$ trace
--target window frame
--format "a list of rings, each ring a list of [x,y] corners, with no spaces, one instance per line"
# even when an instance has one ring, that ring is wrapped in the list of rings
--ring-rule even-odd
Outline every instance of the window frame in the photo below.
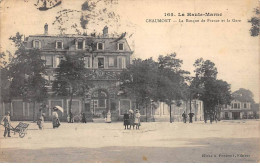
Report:
[[[102,42],[97,42],[97,50],[104,50],[104,43]],[[99,44],[102,44],[102,49],[99,48]]]
[[[124,43],[118,43],[117,46],[117,50],[122,51],[124,50]],[[120,45],[122,45],[122,49],[120,49]]]
[[[115,60],[116,58],[115,57],[112,57],[110,56],[110,57],[108,57],[108,67],[115,67]],[[110,62],[112,62],[113,63],[113,65],[110,65]],[[111,61],[110,60],[111,60]]]
[[[50,55],[43,55],[42,57],[41,55],[41,59],[45,61],[44,64],[46,67],[50,68],[54,68],[54,64],[53,59],[54,61],[54,56]],[[45,57],[51,57],[51,65],[47,65],[47,58]]]
[[[87,68],[91,68],[90,64],[91,65],[90,59],[92,58],[88,57],[84,57],[83,61],[84,59],[84,67]],[[87,62],[87,63],[86,64],[86,62]]]
[[[83,50],[84,46],[83,48],[84,43],[83,40],[78,40],[77,43],[77,49],[79,50]],[[83,43],[82,44],[81,46],[83,47],[79,48],[79,43]]]
[[[56,42],[56,49],[63,49],[63,42],[59,40],[57,41]],[[59,44],[57,43],[61,43],[61,48],[58,47]]]
[[[117,67],[118,69],[126,69],[126,57],[125,56],[117,56]],[[121,66],[120,66],[120,59],[121,59]],[[121,68],[120,67],[121,67]]]
[[[97,60],[97,68],[100,69],[104,69],[105,67],[105,58],[103,57],[98,57]],[[99,59],[103,59],[103,67],[99,67]]]
[[[38,49],[41,49],[41,41],[39,40],[33,40],[33,48]],[[38,42],[38,48],[36,46],[36,42]]]

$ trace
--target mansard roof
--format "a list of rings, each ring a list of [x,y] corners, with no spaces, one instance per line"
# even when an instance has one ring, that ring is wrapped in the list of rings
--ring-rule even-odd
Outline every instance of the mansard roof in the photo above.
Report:
[[[128,43],[126,39],[121,37],[115,38],[116,37],[111,37],[95,36],[97,37],[82,35],[71,35],[67,34],[69,35],[31,35],[27,37],[25,42],[28,49],[33,48],[33,41],[37,41],[36,40],[41,42],[41,50],[47,50],[45,51],[51,50],[55,50],[56,48],[56,42],[58,41],[62,41],[63,43],[63,50],[75,50],[75,47],[76,41],[84,40],[85,42],[85,46],[86,50],[90,48],[92,44],[94,48],[94,52],[96,49],[97,43],[104,43],[104,50],[102,51],[111,52],[132,52]],[[124,50],[118,50],[118,43],[123,43],[124,45]]]

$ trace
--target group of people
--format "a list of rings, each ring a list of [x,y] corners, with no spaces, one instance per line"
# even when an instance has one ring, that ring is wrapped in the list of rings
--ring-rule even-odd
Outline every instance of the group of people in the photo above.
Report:
[[[52,116],[52,120],[53,128],[58,128],[60,125],[60,121],[58,115],[58,109],[54,107],[53,109]],[[40,108],[39,113],[40,111],[40,116],[38,116],[37,123],[38,126],[40,130],[44,129],[44,118],[45,114],[43,113],[42,112]]]
[[[190,113],[188,114],[189,116],[189,123],[192,123],[193,122],[192,119],[194,115],[194,113]],[[187,115],[184,111],[182,115],[183,119],[183,122],[186,123],[187,119]]]
[[[140,116],[140,111],[137,109],[136,108],[135,112],[132,110],[126,111],[123,117],[125,129],[129,129],[129,125],[131,130],[132,125],[134,130],[135,126],[137,130],[138,128],[138,131],[141,124],[140,121],[141,114]]]

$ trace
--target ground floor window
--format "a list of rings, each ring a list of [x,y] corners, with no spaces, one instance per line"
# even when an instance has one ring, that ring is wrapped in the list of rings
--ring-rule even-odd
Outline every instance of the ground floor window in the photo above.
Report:
[[[228,112],[225,112],[225,119],[226,119],[230,118],[228,116]]]

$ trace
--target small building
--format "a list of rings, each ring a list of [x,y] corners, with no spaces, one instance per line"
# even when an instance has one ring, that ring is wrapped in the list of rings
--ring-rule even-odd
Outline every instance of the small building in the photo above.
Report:
[[[254,112],[252,108],[252,103],[250,102],[245,101],[241,101],[237,99],[233,99],[235,100],[232,100],[230,105],[224,105],[222,110],[221,111],[220,115],[221,119],[229,120],[244,119],[252,119],[254,116]]]

